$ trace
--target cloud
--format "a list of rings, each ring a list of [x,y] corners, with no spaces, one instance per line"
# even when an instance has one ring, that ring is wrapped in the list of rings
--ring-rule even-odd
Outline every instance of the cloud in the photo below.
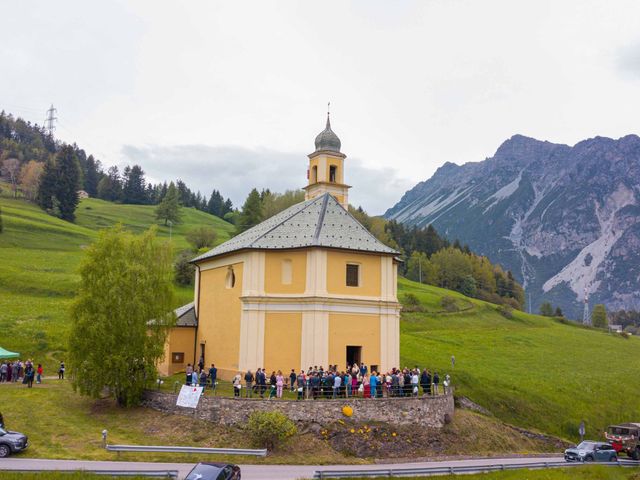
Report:
[[[233,204],[240,207],[251,188],[267,188],[277,192],[304,187],[306,183],[307,158],[304,154],[288,153],[265,149],[254,149],[232,146],[184,145],[169,146],[149,145],[143,146],[125,145],[122,149],[123,164],[140,164],[147,176],[153,183],[181,178],[192,189],[198,190],[208,197],[213,189],[219,189],[224,196],[232,199]],[[346,181],[353,186],[350,195],[350,203],[361,206],[371,214],[381,214],[396,203],[404,192],[412,186],[412,181],[398,176],[397,171],[392,168],[376,169],[367,167],[357,158],[346,158]]]
[[[640,78],[640,43],[637,43],[631,46],[628,46],[620,50],[617,60],[617,66],[622,72],[622,73],[633,77],[637,79]]]

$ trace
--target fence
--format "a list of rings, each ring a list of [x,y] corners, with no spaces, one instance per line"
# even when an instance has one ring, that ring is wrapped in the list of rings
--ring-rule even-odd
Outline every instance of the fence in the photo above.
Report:
[[[127,445],[105,445],[106,451],[118,452],[145,452],[168,453],[186,453],[209,454],[240,455],[259,456],[263,457],[267,455],[267,449],[243,449],[221,448],[192,447],[186,446],[149,446]]]
[[[355,385],[341,385],[337,387],[327,384],[296,386],[292,389],[289,384],[284,384],[282,398],[290,400],[325,400],[341,398],[373,398],[373,392],[370,386],[361,384]],[[207,395],[228,397],[277,399],[277,387],[268,383],[264,385],[259,385],[252,383],[249,389],[244,380],[238,389],[230,382],[218,380],[213,387],[209,381],[204,386],[204,393]],[[444,395],[453,393],[453,386],[448,386],[432,384],[425,388],[421,385],[414,385],[392,386],[383,383],[376,386],[375,393],[375,398],[385,398],[396,397],[400,398],[419,397],[425,395]],[[172,390],[176,394],[185,383],[174,381]],[[168,386],[162,389],[168,391]]]
[[[639,467],[639,462],[623,461],[603,463],[598,462],[582,463],[568,463],[563,460],[556,462],[539,462],[508,464],[462,466],[441,466],[431,467],[376,469],[346,470],[320,470],[314,472],[314,479],[357,478],[389,477],[424,476],[452,474],[464,474],[481,473],[506,470],[529,469],[563,468],[566,467],[575,468],[596,463],[600,465],[626,467]]]

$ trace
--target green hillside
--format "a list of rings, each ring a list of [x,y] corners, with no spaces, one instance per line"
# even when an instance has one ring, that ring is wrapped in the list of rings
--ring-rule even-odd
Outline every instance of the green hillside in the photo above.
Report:
[[[640,383],[635,374],[640,366],[638,355],[639,341],[563,323],[548,318],[516,312],[510,320],[499,313],[496,306],[449,291],[400,279],[399,294],[401,300],[410,292],[421,301],[420,312],[403,312],[401,326],[401,355],[403,366],[425,366],[452,375],[457,394],[466,396],[489,410],[504,421],[564,437],[575,438],[577,426],[582,419],[586,420],[589,437],[599,438],[603,428],[611,422],[640,420],[640,404],[636,401]],[[77,224],[70,224],[45,214],[35,206],[20,200],[0,198],[5,230],[0,236],[0,345],[44,363],[49,375],[63,356],[68,329],[67,310],[79,280],[76,271],[84,247],[94,240],[99,229],[121,222],[134,231],[141,231],[155,223],[152,206],[119,205],[93,199],[82,200],[77,212]],[[214,226],[219,233],[218,242],[226,240],[233,227],[220,219],[192,209],[184,209],[184,223],[173,228],[172,238],[176,251],[186,247],[185,232],[197,225],[206,224]],[[176,288],[179,305],[192,299],[191,288]],[[457,312],[447,313],[441,303],[444,297],[451,297]],[[159,226],[159,236],[169,237],[168,227]],[[453,369],[450,361],[452,354],[457,358]]]
[[[121,223],[133,231],[142,231],[155,223],[154,206],[120,205],[94,199],[82,200],[77,210],[77,224],[71,224],[46,214],[36,206],[22,200],[0,198],[3,217],[4,231],[0,236],[0,345],[34,358],[36,362],[42,362],[49,373],[53,372],[59,360],[63,358],[68,328],[67,311],[79,279],[76,272],[85,246],[92,242],[100,229]],[[188,247],[185,237],[186,232],[198,225],[211,225],[217,230],[219,243],[228,239],[233,226],[218,218],[191,208],[184,208],[183,224],[174,226],[171,233],[173,246],[177,252]],[[176,288],[178,304],[184,304],[192,299],[192,288]],[[158,225],[158,236],[169,239],[169,228]]]
[[[450,373],[458,395],[466,396],[489,410],[503,421],[576,440],[578,425],[583,418],[586,422],[587,436],[599,439],[609,423],[640,420],[640,404],[637,396],[640,389],[640,380],[636,374],[640,368],[640,340],[562,323],[553,319],[514,311],[512,320],[499,313],[495,305],[468,298],[453,292],[401,279],[399,285],[399,297],[411,292],[424,303],[425,313],[403,313],[401,325],[401,355],[403,366],[425,365],[442,373]],[[441,301],[443,296],[455,297],[464,311],[457,313],[442,313]],[[451,355],[456,359],[455,368],[451,367]]]

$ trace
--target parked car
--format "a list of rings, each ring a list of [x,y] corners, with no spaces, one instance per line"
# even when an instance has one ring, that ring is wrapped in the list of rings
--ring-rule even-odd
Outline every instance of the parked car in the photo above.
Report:
[[[612,445],[617,452],[624,452],[631,458],[635,460],[640,460],[640,423],[625,423],[623,424],[609,426],[605,433],[605,437]]]
[[[189,473],[185,479],[186,480],[241,480],[241,474],[240,467],[236,465],[219,463],[198,463]]]
[[[8,457],[9,455],[25,450],[28,446],[28,437],[21,433],[7,430],[3,428],[0,428],[0,458]]]
[[[565,450],[564,457],[567,462],[577,461],[582,462],[590,462],[594,461],[605,462],[613,462],[617,461],[617,454],[612,444],[592,441],[584,441],[575,447]]]

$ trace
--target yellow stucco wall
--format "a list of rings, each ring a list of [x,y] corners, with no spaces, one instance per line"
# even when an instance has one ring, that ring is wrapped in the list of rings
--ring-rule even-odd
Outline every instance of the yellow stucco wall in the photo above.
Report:
[[[301,352],[302,314],[300,313],[269,312],[265,316],[264,359],[264,363],[263,367],[268,369],[268,375],[273,371],[281,370],[286,377],[293,367],[297,372],[300,368]]]
[[[361,361],[369,366],[374,365],[380,365],[380,319],[379,315],[333,314],[329,314],[329,333],[328,337],[329,345],[329,364],[338,365],[338,369],[344,369],[346,365],[346,346],[361,346]]]
[[[363,254],[354,252],[328,251],[327,258],[327,291],[331,294],[336,294],[358,296],[374,296],[379,297],[381,294],[381,258],[379,255]],[[354,263],[360,265],[360,283],[358,287],[346,287],[346,267],[347,263]]]
[[[237,372],[239,355],[240,333],[241,301],[243,278],[243,262],[232,264],[236,280],[233,288],[226,288],[227,265],[216,268],[201,271],[199,323],[196,350],[196,363],[198,362],[200,353],[200,344],[205,342],[205,363],[207,367],[214,362],[222,379],[232,378]]]
[[[179,372],[184,371],[188,363],[192,363],[193,359],[193,355],[195,327],[174,327],[169,332],[165,346],[165,352],[163,361],[158,366],[159,374],[167,376]],[[184,363],[173,363],[172,359],[172,355],[179,352],[184,354]]]
[[[306,280],[307,253],[306,250],[292,250],[290,251],[281,251],[277,252],[271,251],[267,251],[265,255],[265,292],[268,294],[299,294],[304,293]],[[286,259],[291,261],[291,284],[283,284],[282,277],[283,263]]]

